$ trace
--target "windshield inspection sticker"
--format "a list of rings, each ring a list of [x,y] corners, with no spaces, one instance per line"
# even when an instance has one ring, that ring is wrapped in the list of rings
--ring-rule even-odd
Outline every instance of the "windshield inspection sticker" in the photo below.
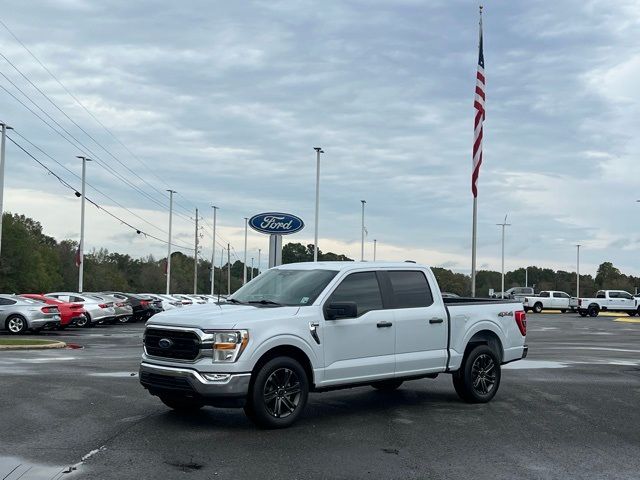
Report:
[[[305,304],[308,303],[309,299],[309,297],[304,296],[306,297],[302,297],[300,301],[301,304]]]

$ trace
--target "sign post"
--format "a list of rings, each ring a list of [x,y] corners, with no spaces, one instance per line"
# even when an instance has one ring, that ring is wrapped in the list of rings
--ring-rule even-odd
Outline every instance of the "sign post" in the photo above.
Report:
[[[270,235],[269,242],[269,261],[268,266],[271,268],[282,264],[282,254],[283,236],[297,232],[304,228],[304,222],[299,217],[290,214],[274,212],[256,214],[249,219],[248,223],[251,228],[258,232]]]

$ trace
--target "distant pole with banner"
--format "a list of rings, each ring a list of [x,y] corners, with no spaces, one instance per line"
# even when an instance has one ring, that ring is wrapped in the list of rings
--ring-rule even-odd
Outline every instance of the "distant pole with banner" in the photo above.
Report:
[[[474,104],[475,113],[474,130],[473,157],[472,182],[473,204],[472,239],[472,257],[471,280],[471,293],[474,298],[476,295],[476,259],[477,237],[477,184],[483,153],[482,147],[483,129],[483,124],[485,116],[485,82],[482,29],[482,6],[480,6],[479,35],[479,51]]]

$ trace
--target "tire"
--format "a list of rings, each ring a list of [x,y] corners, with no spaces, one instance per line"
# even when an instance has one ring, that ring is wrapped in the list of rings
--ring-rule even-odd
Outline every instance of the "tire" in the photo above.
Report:
[[[394,379],[390,380],[386,380],[378,382],[371,384],[372,387],[380,391],[387,392],[395,391],[397,389],[403,384],[403,380],[397,380]]]
[[[117,323],[122,324],[126,324],[130,322],[132,317],[130,316],[123,316],[125,317],[120,317],[117,319]]]
[[[453,382],[455,390],[461,399],[469,403],[485,403],[490,401],[495,395],[499,388],[501,377],[501,370],[499,358],[495,351],[486,345],[478,345],[465,355],[460,369],[453,374]]]
[[[633,317],[637,315],[637,312],[635,311],[630,311],[626,313],[628,314],[628,315]]]
[[[587,312],[585,311],[579,311],[579,313],[581,317],[585,317],[587,316]]]
[[[565,309],[560,309],[560,312],[564,314],[564,312],[565,314],[567,310]]]
[[[525,313],[529,313],[529,312],[531,309],[527,307],[524,307],[524,309]]]
[[[76,326],[82,328],[87,328],[89,327],[91,323],[91,319],[88,313],[85,313],[84,317],[83,315],[84,321],[79,319],[76,323]]]
[[[533,311],[538,314],[542,312],[543,308],[543,307],[542,303],[539,303],[539,302],[535,304],[533,308]]]
[[[198,400],[193,398],[183,396],[175,395],[162,395],[158,398],[167,406],[172,409],[182,413],[186,413],[198,411],[200,409],[205,405]]]
[[[247,416],[259,427],[268,429],[285,428],[291,425],[299,418],[307,402],[309,389],[309,381],[305,371],[298,361],[290,357],[277,357],[269,361],[258,370],[252,383],[247,399],[247,404],[244,409]]]
[[[12,315],[7,318],[5,323],[5,327],[9,334],[16,335],[24,334],[27,330],[28,326],[27,322],[25,318],[19,315]]]
[[[597,317],[599,314],[599,307],[591,305],[588,309],[588,315],[591,317]]]

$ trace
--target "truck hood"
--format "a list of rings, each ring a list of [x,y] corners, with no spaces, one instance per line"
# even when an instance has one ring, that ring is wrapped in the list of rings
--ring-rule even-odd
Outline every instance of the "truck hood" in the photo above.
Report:
[[[156,314],[147,322],[147,326],[166,326],[187,327],[203,329],[220,329],[247,328],[258,322],[271,321],[296,315],[301,307],[286,306],[282,307],[223,304],[224,305],[207,304],[201,305],[187,306]]]

